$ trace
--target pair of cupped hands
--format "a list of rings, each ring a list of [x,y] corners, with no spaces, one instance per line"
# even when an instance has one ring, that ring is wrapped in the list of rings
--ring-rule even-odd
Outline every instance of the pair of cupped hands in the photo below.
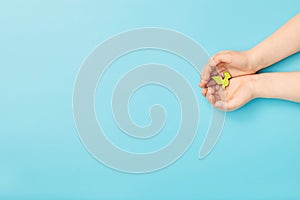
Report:
[[[251,55],[246,51],[241,52],[233,51],[221,51],[212,57],[208,63],[203,67],[201,74],[201,80],[199,85],[202,89],[202,93],[212,105],[216,108],[220,110],[227,111],[231,111],[237,109],[245,104],[254,98],[255,98],[252,74],[255,74],[257,70],[255,68],[251,62]],[[231,75],[230,83],[225,90],[212,79],[213,76],[219,76],[223,77],[224,72],[229,72]]]

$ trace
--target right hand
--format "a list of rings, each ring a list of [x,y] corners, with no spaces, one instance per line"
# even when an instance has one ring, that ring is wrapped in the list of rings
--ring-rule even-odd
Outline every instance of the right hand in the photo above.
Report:
[[[254,85],[254,81],[255,81],[252,75],[245,75],[247,76],[242,76],[234,78],[231,79],[230,82],[229,86],[224,90],[218,85],[210,86],[206,89],[208,90],[206,96],[207,100],[216,108],[220,110],[227,111],[231,111],[239,108],[256,97]]]

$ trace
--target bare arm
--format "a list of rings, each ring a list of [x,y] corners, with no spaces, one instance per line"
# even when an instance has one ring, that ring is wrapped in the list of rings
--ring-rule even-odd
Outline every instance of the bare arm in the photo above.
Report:
[[[261,69],[269,66],[295,53],[300,51],[300,13],[295,16],[269,37],[263,41],[253,48],[248,51],[248,53],[251,59],[253,67],[257,71]]]
[[[291,55],[300,51],[300,13],[299,13],[269,37],[250,50],[241,52],[231,51],[222,51],[213,56],[212,61],[207,64],[203,69],[201,75],[201,81],[199,85],[202,89],[202,93],[212,105],[219,109],[228,111],[236,109],[255,98],[275,98],[288,100],[296,102],[300,102],[300,71],[296,72],[286,72],[254,74],[256,71],[269,66]],[[216,89],[214,85],[209,83],[214,83],[211,79],[212,75],[216,73],[222,73],[228,71],[232,76],[230,84],[225,91]]]
[[[202,69],[200,87],[203,88],[203,94],[205,95],[207,91],[207,84],[211,78],[211,74],[214,70],[223,71],[225,70],[230,72],[233,77],[252,74],[263,68],[267,67],[295,53],[300,51],[300,12],[290,20],[269,37],[260,43],[256,46],[249,50],[240,52],[234,51],[222,51],[218,53],[213,56],[211,61]]]
[[[300,71],[296,72],[288,72],[268,73],[264,73],[260,74],[252,75],[253,93],[254,97],[269,98],[275,98],[288,100],[296,102],[300,102]]]

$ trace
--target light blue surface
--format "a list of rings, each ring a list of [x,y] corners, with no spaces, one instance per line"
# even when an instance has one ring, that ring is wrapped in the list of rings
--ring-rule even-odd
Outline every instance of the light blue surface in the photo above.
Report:
[[[239,110],[228,114],[222,135],[216,147],[210,155],[203,160],[198,160],[198,151],[208,125],[211,107],[199,93],[201,119],[198,135],[191,147],[180,160],[171,166],[155,173],[140,175],[119,173],[104,166],[92,158],[83,147],[76,133],[72,115],[72,94],[75,78],[81,64],[91,50],[110,36],[129,29],[153,26],[174,29],[191,37],[201,44],[212,54],[225,49],[243,50],[251,47],[266,37],[299,11],[300,5],[299,0],[289,1],[220,1],[160,1],[118,0],[106,1],[1,1],[0,6],[0,46],[1,59],[0,88],[1,94],[0,159],[0,199],[154,199],[160,197],[166,199],[300,199],[300,156],[300,127],[299,123],[300,109],[299,104],[276,100],[255,100]],[[178,119],[178,106],[171,95],[159,88],[154,93],[150,86],[144,92],[136,94],[131,105],[134,120],[140,124],[146,124],[149,119],[144,115],[149,105],[154,103],[144,95],[157,95],[159,103],[168,102],[169,124],[175,124]],[[144,52],[122,61],[128,67],[148,61],[165,62],[178,70],[187,69],[182,72],[195,88],[199,78],[188,64],[178,58],[156,52]],[[165,134],[154,143],[141,144],[124,139],[115,132],[110,137],[117,144],[125,148],[131,148],[135,151],[145,151],[152,150],[166,143],[176,129],[177,125],[167,127]],[[296,55],[274,66],[267,71],[291,71],[300,70],[300,56]],[[107,87],[103,91],[110,91],[113,77],[117,75],[112,67],[111,75],[107,74]],[[116,68],[123,63],[115,63]],[[107,124],[106,129],[111,130]]]

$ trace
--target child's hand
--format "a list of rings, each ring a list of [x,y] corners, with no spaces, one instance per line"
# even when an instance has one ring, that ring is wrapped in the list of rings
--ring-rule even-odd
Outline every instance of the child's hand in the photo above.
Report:
[[[242,52],[232,51],[221,51],[212,57],[211,61],[208,63],[206,65],[203,69],[201,73],[201,81],[199,85],[201,88],[205,88],[209,86],[209,82],[211,81],[211,77],[216,74],[220,74],[226,71],[230,73],[232,77],[234,77],[242,75],[247,75],[252,74],[256,72],[255,68],[252,64],[251,54],[247,51]]]
[[[232,51],[222,51],[213,56],[211,60],[203,69],[201,73],[201,80],[199,85],[202,89],[202,93],[214,107],[223,110],[233,110],[238,108],[252,99],[257,97],[286,99],[291,101],[300,102],[300,91],[299,87],[300,83],[300,72],[278,73],[265,73],[252,75],[257,71],[273,64],[295,53],[300,51],[300,39],[299,35],[300,29],[300,15],[299,13],[272,35],[250,50],[242,52]],[[212,79],[212,76],[223,76],[225,71],[229,72],[232,78],[229,82],[229,86],[224,90]]]
[[[234,110],[242,106],[254,98],[255,98],[253,85],[252,76],[249,76],[245,75],[247,76],[242,76],[230,79],[230,85],[224,90],[218,85],[214,85],[207,88],[207,90],[206,97],[211,104],[215,107],[221,110],[228,111]]]

